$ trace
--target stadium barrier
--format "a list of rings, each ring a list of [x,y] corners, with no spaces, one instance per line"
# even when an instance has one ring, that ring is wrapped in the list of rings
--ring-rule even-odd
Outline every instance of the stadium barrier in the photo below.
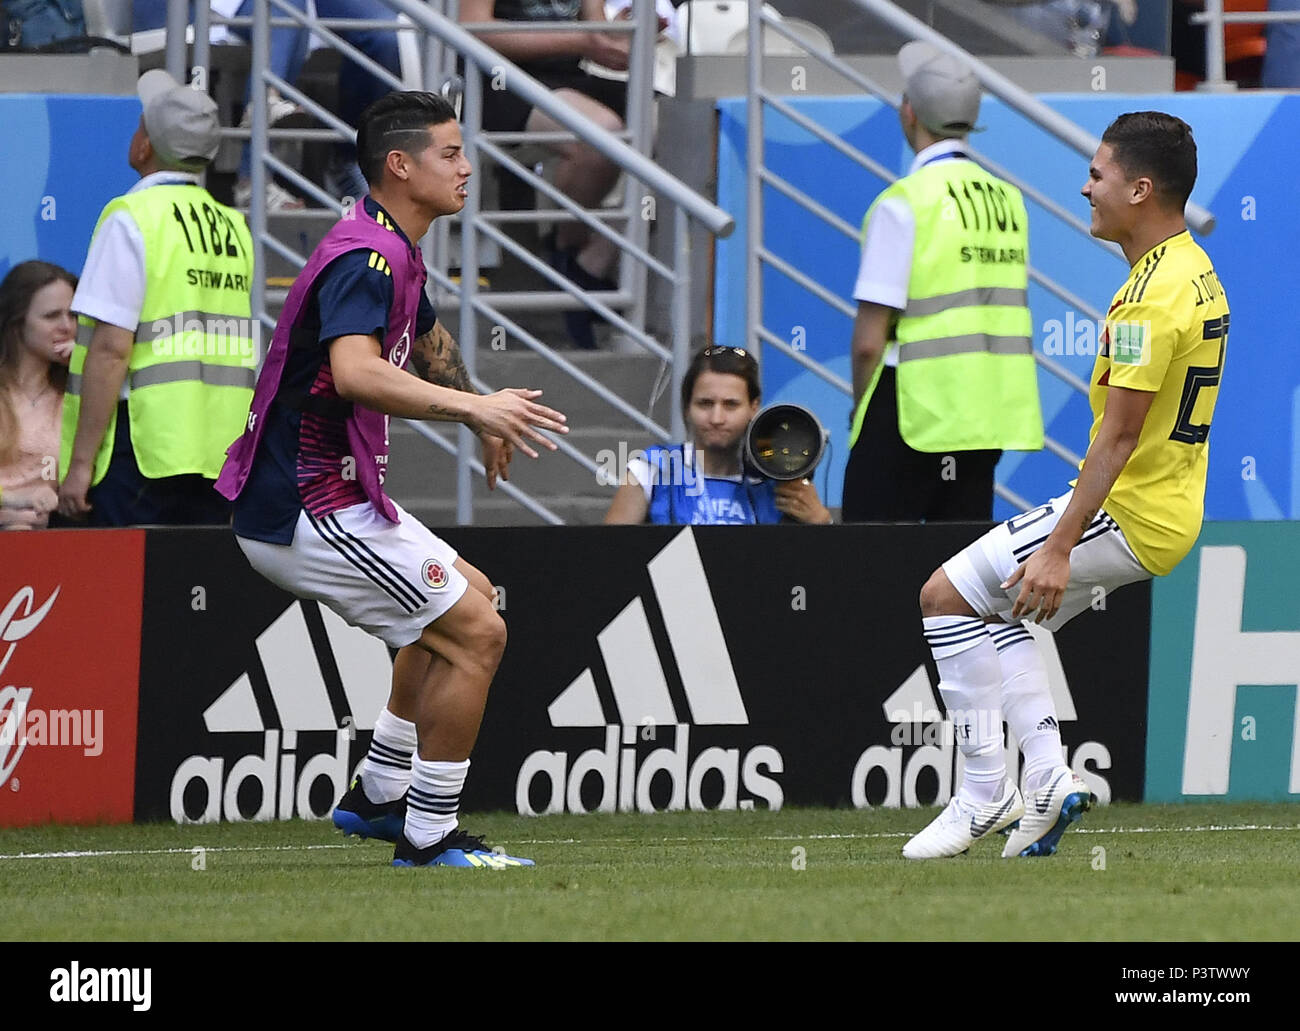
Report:
[[[1300,801],[1300,593],[1300,522],[1207,523],[1192,554],[1153,587],[1152,655],[1145,799],[1153,802],[1277,800]]]
[[[511,639],[488,705],[464,800],[466,809],[537,813],[684,808],[778,808],[784,805],[912,806],[946,802],[959,762],[921,635],[915,597],[932,568],[980,532],[976,523],[943,526],[705,527],[459,528],[448,539],[492,578]],[[373,722],[387,696],[392,659],[385,646],[313,602],[299,602],[252,572],[226,530],[71,531],[0,535],[1,717],[39,712],[93,713],[74,741],[68,716],[59,725],[67,741],[0,745],[0,826],[145,820],[278,819],[325,816],[365,753]],[[1140,800],[1145,776],[1150,586],[1137,584],[1104,598],[1055,636],[1042,636],[1069,759],[1104,800]]]

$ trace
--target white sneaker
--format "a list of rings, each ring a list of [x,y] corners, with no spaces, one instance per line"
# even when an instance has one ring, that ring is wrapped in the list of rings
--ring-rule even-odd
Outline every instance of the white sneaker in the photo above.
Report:
[[[1047,786],[1032,793],[1026,808],[1025,815],[1009,835],[1002,854],[1003,858],[1016,857],[1049,856],[1055,853],[1059,840],[1071,822],[1078,821],[1096,800],[1087,784],[1067,767],[1062,767],[1053,772]]]
[[[289,117],[302,113],[302,109],[295,103],[282,97],[274,88],[267,88],[267,99],[268,126],[273,126]],[[241,128],[251,128],[251,105],[246,105],[240,123]]]
[[[906,859],[923,859],[949,857],[963,853],[976,841],[996,832],[1020,819],[1026,811],[1019,789],[1007,778],[998,799],[990,803],[976,804],[962,799],[959,794],[955,795],[940,815],[904,845],[902,853]]]
[[[273,213],[302,210],[306,207],[305,201],[271,179],[268,183],[266,191],[266,209],[268,213]],[[251,179],[241,179],[236,182],[233,193],[234,207],[247,210],[250,206],[252,189]]]

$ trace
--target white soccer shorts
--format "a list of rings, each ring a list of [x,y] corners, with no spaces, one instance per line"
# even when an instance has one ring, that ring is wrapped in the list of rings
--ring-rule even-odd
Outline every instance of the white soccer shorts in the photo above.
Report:
[[[996,617],[1013,624],[1012,609],[1022,587],[1022,581],[1005,590],[1000,587],[1030,555],[1040,548],[1059,521],[1072,495],[1072,491],[1000,524],[941,566],[958,592],[982,618]],[[1140,564],[1116,522],[1101,509],[1082,536],[1070,555],[1070,578],[1060,608],[1054,616],[1040,625],[1053,632],[1117,587],[1151,578],[1152,574]]]
[[[455,567],[457,552],[394,502],[400,519],[398,524],[389,523],[368,501],[319,517],[300,512],[292,544],[288,546],[235,537],[253,568],[281,588],[299,597],[325,603],[349,624],[362,628],[395,648],[416,642],[425,627],[444,614],[462,597],[469,583]]]

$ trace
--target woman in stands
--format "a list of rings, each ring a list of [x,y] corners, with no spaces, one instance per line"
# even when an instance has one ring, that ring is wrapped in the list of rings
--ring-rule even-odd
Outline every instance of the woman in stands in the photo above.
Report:
[[[784,520],[802,523],[829,523],[833,520],[808,479],[780,483],[746,473],[741,453],[746,430],[759,409],[760,389],[757,361],[743,348],[710,345],[697,353],[686,370],[682,386],[683,413],[692,437],[690,443],[652,447],[631,457],[604,522],[608,524],[707,524],[720,525],[775,524]]]
[[[56,508],[62,401],[77,324],[70,310],[77,278],[57,265],[33,259],[13,267],[0,284],[0,529],[42,528],[48,525],[49,513]]]

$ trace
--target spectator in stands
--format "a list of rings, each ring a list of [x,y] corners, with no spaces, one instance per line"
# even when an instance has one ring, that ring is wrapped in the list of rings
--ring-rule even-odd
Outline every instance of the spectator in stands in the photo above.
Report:
[[[1095,57],[1118,32],[1118,24],[1132,25],[1137,19],[1137,0],[1046,0],[1036,3],[1028,3],[1023,0],[986,0],[1005,8],[1012,17],[1081,57]]]
[[[556,96],[610,132],[624,129],[628,83],[591,75],[579,66],[584,59],[613,70],[626,70],[631,36],[623,34],[558,30],[554,32],[495,32],[482,36],[484,41],[554,91]],[[584,290],[612,290],[617,287],[611,278],[617,251],[612,243],[575,222],[562,223],[547,246],[549,262]],[[499,21],[558,22],[607,21],[602,0],[460,0],[460,20],[466,24]],[[558,188],[584,208],[596,208],[618,180],[618,167],[586,143],[570,142],[553,146],[560,159],[553,178]],[[510,83],[488,74],[484,76],[483,128],[492,131],[562,132],[564,128],[510,90]],[[566,314],[566,325],[576,347],[595,349],[592,314],[586,309]]]
[[[1028,224],[1021,192],[978,166],[964,150],[965,136],[975,128],[981,97],[979,81],[967,65],[925,43],[913,41],[898,53],[905,91],[899,114],[906,139],[916,154],[909,173],[878,196],[864,218],[862,258],[853,297],[859,302],[850,349],[855,408],[843,492],[844,521],[987,520],[992,516],[994,469],[1003,449],[1036,450],[1044,444],[1027,295]]]
[[[1261,79],[1261,86],[1270,89],[1300,89],[1300,21],[1286,23],[1280,22],[1268,25],[1266,32],[1267,44]],[[1300,15],[1300,0],[1269,0],[1269,11],[1284,11]]]
[[[250,295],[254,266],[249,232],[241,214],[216,202],[197,180],[219,149],[220,131],[216,104],[203,92],[180,85],[162,70],[151,70],[137,84],[144,113],[128,148],[128,162],[142,179],[125,194],[110,201],[100,216],[71,308],[87,322],[88,343],[82,338],[73,348],[62,414],[60,512],[101,526],[227,523],[230,507],[212,488],[228,447],[242,430],[251,398],[257,358]]]
[[[741,347],[711,346],[696,352],[681,383],[683,408],[692,441],[667,447],[653,446],[642,456],[632,456],[604,520],[605,524],[775,524],[786,520],[801,523],[831,523],[831,514],[808,479],[780,483],[748,474],[743,467],[742,450],[746,430],[759,409],[760,389],[757,361]]]
[[[78,280],[70,272],[47,262],[32,260],[13,266],[0,285],[0,529],[43,528],[57,505],[57,481],[61,407],[69,360],[76,333],[76,322],[70,307]]]
[[[339,117],[355,127],[360,112],[392,88],[351,60],[343,61],[339,76]],[[310,32],[302,26],[271,29],[269,67],[274,74],[293,85],[308,55]],[[379,29],[341,30],[336,33],[397,77],[401,74],[396,31]],[[340,142],[326,172],[326,188],[338,196],[363,197],[367,188],[355,161],[355,146]],[[397,20],[393,10],[376,0],[314,0],[317,17],[342,19]],[[137,31],[164,27],[166,19],[166,0],[138,0],[133,11],[133,28]],[[251,195],[251,158],[245,145],[235,189],[235,206],[247,208]],[[266,192],[270,210],[292,210],[304,207],[303,200],[273,181]],[[225,16],[252,17],[253,0],[211,0],[212,11]],[[267,100],[272,123],[301,113],[301,109],[272,90]],[[306,14],[308,0],[285,0],[295,9]],[[245,41],[251,39],[251,29],[242,27],[230,30]],[[288,19],[288,15],[272,5],[270,17]]]
[[[351,60],[344,60],[339,73],[338,116],[354,127],[362,111],[393,88]],[[291,84],[295,82],[307,56],[311,33],[304,27],[271,29],[270,71]],[[345,40],[400,79],[401,69],[396,31],[380,29],[334,30]],[[367,185],[357,165],[354,144],[339,143],[326,171],[326,189],[336,196],[359,198],[367,193]],[[321,18],[384,20],[397,21],[394,11],[377,0],[314,0],[315,12]],[[251,194],[251,162],[246,146],[235,190],[235,206],[247,207]],[[303,206],[301,200],[279,186],[268,189],[268,203],[276,210],[289,210]],[[284,118],[300,109],[274,93],[268,100],[272,121]],[[243,0],[236,13],[239,17],[251,16],[254,0]],[[306,13],[307,0],[287,0],[296,10]],[[272,8],[272,17],[288,17]]]

